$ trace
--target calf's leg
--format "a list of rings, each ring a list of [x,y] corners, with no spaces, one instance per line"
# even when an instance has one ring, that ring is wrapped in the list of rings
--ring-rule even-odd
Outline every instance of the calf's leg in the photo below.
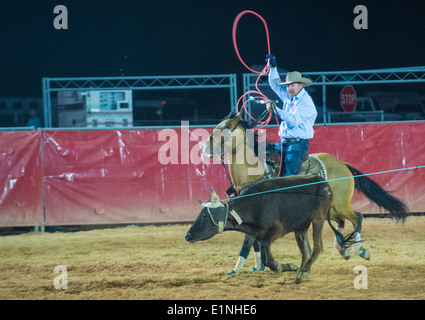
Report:
[[[312,265],[318,257],[323,250],[322,235],[322,231],[324,222],[324,218],[321,216],[313,218],[312,224],[313,226],[313,243],[314,243],[312,255],[311,256],[300,269],[293,283],[300,284],[302,278],[308,278]]]
[[[308,228],[304,229],[306,230],[299,230],[294,232],[295,234],[296,241],[301,253],[301,261],[300,272],[305,269],[306,264],[309,259],[310,259],[311,255],[311,249],[307,238],[307,234]]]
[[[281,272],[290,271],[294,271],[298,268],[294,265],[289,263],[287,264],[279,264],[279,262],[272,257],[271,250],[271,245],[274,240],[278,238],[276,230],[270,230],[263,239],[260,243],[261,245],[261,259],[263,264],[268,267],[273,271]]]

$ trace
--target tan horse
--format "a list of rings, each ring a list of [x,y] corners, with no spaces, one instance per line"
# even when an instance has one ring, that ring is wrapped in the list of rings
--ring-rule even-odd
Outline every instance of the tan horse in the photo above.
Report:
[[[333,200],[331,204],[330,218],[338,223],[337,230],[341,233],[341,237],[335,239],[335,246],[343,257],[348,260],[350,256],[348,248],[352,245],[352,251],[365,259],[370,259],[369,253],[363,246],[361,242],[361,230],[362,214],[353,210],[351,203],[355,188],[364,194],[370,200],[386,210],[398,220],[406,218],[408,209],[404,203],[391,195],[383,189],[375,182],[350,165],[327,153],[318,153],[314,155],[322,162],[325,167],[328,181],[333,193]],[[241,112],[237,114],[231,114],[216,126],[211,134],[202,145],[203,154],[210,157],[221,156],[223,160],[227,160],[235,194],[238,195],[243,188],[251,182],[263,178],[267,172],[267,166],[265,156],[259,156],[261,147],[252,129],[255,125],[251,125],[244,121]],[[235,268],[227,274],[240,273],[251,246],[254,244],[255,267],[250,271],[262,270],[259,244],[247,235],[241,253]],[[280,155],[274,153],[267,159],[267,163],[271,162],[274,169],[273,176],[277,175],[276,169],[280,164]],[[352,223],[354,231],[343,238],[346,218]],[[353,179],[358,175],[363,175]]]

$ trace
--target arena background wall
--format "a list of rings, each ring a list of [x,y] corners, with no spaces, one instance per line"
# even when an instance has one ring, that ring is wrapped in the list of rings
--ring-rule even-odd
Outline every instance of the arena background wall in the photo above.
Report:
[[[43,216],[42,193],[42,178],[41,131],[0,131],[0,226],[4,226],[41,225]]]
[[[210,197],[210,185],[223,199],[230,183],[220,162],[200,157],[200,145],[204,138],[200,133],[211,132],[211,128],[178,128],[174,129],[80,130],[0,131],[0,226],[67,225],[165,222],[193,221],[200,209],[197,199],[207,201]],[[425,165],[425,127],[423,122],[320,126],[315,127],[315,137],[311,140],[310,153],[327,152],[352,165],[365,173],[371,173]],[[412,212],[425,212],[425,169],[412,169],[370,176],[382,186],[406,202]],[[380,209],[369,202],[363,195],[355,192],[353,207],[362,213],[380,213]],[[277,141],[277,127],[267,128],[267,136]],[[178,163],[164,164],[164,158]]]

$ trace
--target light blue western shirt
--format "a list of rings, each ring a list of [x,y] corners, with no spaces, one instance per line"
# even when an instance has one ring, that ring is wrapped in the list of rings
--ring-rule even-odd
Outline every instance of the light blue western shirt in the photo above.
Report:
[[[270,68],[269,77],[269,84],[273,91],[276,93],[283,103],[283,108],[281,109],[277,107],[273,111],[278,114],[283,121],[280,123],[279,132],[279,136],[282,138],[312,139],[314,135],[314,131],[313,126],[317,116],[317,110],[311,97],[304,88],[295,97],[291,98],[288,93],[285,85],[280,85],[277,83],[282,81],[281,80],[276,67]]]

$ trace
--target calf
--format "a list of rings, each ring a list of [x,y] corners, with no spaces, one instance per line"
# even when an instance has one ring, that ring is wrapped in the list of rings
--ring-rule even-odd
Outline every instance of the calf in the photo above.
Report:
[[[202,240],[206,240],[223,231],[234,230],[246,233],[259,241],[261,245],[261,258],[264,265],[275,271],[282,271],[295,270],[289,264],[283,265],[274,260],[270,250],[272,242],[288,233],[293,231],[302,256],[300,269],[293,283],[301,283],[301,279],[308,276],[312,265],[322,251],[322,230],[324,222],[328,215],[332,198],[331,190],[327,182],[321,177],[309,175],[276,178],[255,182],[243,189],[239,196],[231,199],[227,202],[221,200],[211,187],[212,197],[208,203],[199,202],[204,207],[184,238],[191,243]],[[312,253],[307,238],[307,231],[311,223],[313,227],[313,240],[314,246]]]

